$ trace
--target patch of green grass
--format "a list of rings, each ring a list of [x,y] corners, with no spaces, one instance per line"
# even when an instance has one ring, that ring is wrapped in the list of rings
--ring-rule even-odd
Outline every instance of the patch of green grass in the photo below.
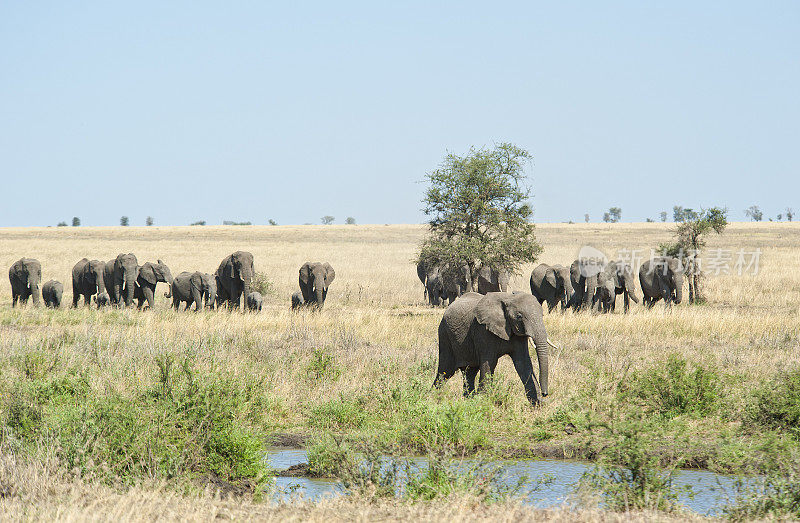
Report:
[[[779,375],[763,383],[754,393],[754,401],[748,413],[750,420],[763,427],[787,431],[796,438],[800,439],[800,369],[795,369]]]
[[[306,368],[306,373],[309,378],[315,380],[327,380],[333,382],[337,381],[341,375],[342,369],[336,364],[334,356],[330,352],[323,348],[313,348],[311,359]]]

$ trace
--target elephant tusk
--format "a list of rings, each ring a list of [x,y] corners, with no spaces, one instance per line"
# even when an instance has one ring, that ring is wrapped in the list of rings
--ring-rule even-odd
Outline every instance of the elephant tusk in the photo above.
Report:
[[[549,338],[547,338],[547,342],[552,348],[556,350],[561,351],[560,347],[556,346]]]

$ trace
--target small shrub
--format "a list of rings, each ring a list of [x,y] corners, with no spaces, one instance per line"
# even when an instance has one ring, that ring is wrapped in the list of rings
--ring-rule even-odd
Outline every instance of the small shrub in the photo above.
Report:
[[[773,379],[764,383],[754,392],[754,403],[749,410],[749,417],[755,422],[764,427],[789,431],[796,438],[800,438],[800,368],[779,375]]]
[[[315,348],[312,352],[311,360],[305,369],[308,377],[313,380],[320,380],[324,379],[334,382],[338,380],[342,372],[336,363],[333,355],[329,353],[326,349],[319,348]]]
[[[364,406],[364,399],[360,397],[354,398],[347,398],[342,395],[337,399],[331,400],[323,403],[313,408],[311,412],[311,425],[319,428],[343,430],[346,429],[357,429],[362,427],[366,420],[366,416]]]
[[[628,382],[621,385],[621,399],[634,398],[641,401],[656,413],[669,418],[684,414],[707,415],[715,410],[721,389],[721,379],[715,371],[701,366],[689,370],[686,360],[673,354],[666,362],[651,369],[633,374]]]
[[[276,294],[275,288],[273,283],[265,273],[261,272],[255,272],[252,281],[252,290],[260,293],[264,297]]]
[[[356,459],[352,450],[341,440],[327,434],[322,437],[314,441],[308,446],[307,451],[309,470],[312,475],[323,477],[341,477],[356,466]]]
[[[753,484],[753,480],[738,480],[735,485],[736,494],[734,501],[722,509],[727,519],[734,521],[773,520],[795,520],[800,519],[800,474],[796,471],[782,472],[770,473]]]

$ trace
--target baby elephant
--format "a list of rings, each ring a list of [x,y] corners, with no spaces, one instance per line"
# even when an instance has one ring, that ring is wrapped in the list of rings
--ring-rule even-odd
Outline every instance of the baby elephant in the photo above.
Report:
[[[261,312],[263,302],[263,298],[261,294],[257,290],[249,293],[246,297],[246,303],[248,310],[257,312]]]
[[[292,310],[298,310],[306,304],[300,291],[296,291],[291,297],[291,306]]]
[[[61,282],[54,280],[50,280],[42,286],[42,297],[45,304],[48,308],[60,308],[63,292],[63,285]]]

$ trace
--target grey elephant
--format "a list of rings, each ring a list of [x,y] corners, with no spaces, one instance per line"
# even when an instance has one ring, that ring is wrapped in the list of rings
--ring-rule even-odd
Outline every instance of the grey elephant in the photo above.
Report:
[[[169,292],[165,294],[165,297],[172,298],[174,308],[178,310],[181,303],[185,303],[185,311],[194,303],[196,312],[203,308],[203,303],[205,300],[205,307],[213,309],[216,303],[216,278],[210,274],[197,271],[193,273],[187,272],[182,272],[174,279]]]
[[[548,311],[551,312],[561,302],[561,310],[564,311],[573,299],[574,291],[570,274],[570,269],[558,264],[552,265],[544,264],[540,264],[532,271],[530,279],[530,286],[532,295],[538,300],[540,304],[547,302],[548,306]]]
[[[131,306],[134,298],[135,288],[139,270],[138,260],[133,253],[120,253],[115,259],[113,263],[113,269],[108,270],[111,276],[111,285],[106,285],[111,300],[113,304],[127,307]]]
[[[292,294],[291,299],[291,309],[296,311],[302,308],[305,304],[302,295],[301,291],[297,291]]]
[[[22,258],[13,263],[9,269],[9,276],[12,292],[12,307],[17,305],[18,299],[23,305],[27,303],[28,298],[32,298],[34,306],[39,306],[41,277],[41,265],[38,260],[31,258]]]
[[[321,309],[327,296],[329,287],[335,278],[335,272],[332,266],[327,262],[305,262],[299,270],[298,281],[305,305],[317,307]]]
[[[595,297],[598,280],[598,274],[605,269],[605,265],[592,260],[588,262],[577,258],[570,266],[570,280],[574,291],[572,300],[570,304],[575,311],[591,308]]]
[[[42,286],[42,298],[47,308],[60,308],[63,294],[63,284],[56,280],[51,279]]]
[[[247,296],[251,291],[252,280],[254,273],[253,254],[245,251],[236,251],[222,260],[215,274],[217,278],[217,298],[218,304],[227,303],[229,307],[239,308],[242,300],[242,295]]]
[[[447,298],[444,283],[440,269],[436,266],[429,266],[420,262],[417,267],[418,276],[425,287],[424,295],[429,304],[433,306],[441,306]]]
[[[499,269],[495,269],[485,266],[478,271],[477,280],[478,293],[483,294],[490,292],[507,292],[510,279],[510,275],[507,271]]]
[[[151,309],[155,306],[154,298],[156,286],[158,282],[167,283],[171,289],[173,283],[173,279],[170,269],[160,258],[155,264],[148,262],[139,267],[138,274],[134,289],[134,298],[137,302],[137,308],[141,309],[145,301]],[[164,296],[170,299],[171,295],[168,291]]]
[[[664,299],[667,308],[673,303],[680,304],[682,300],[682,292],[684,269],[682,262],[678,258],[666,256],[667,257],[658,257],[645,261],[641,266],[639,272],[639,279],[643,294],[643,304],[650,309],[657,301]]]
[[[451,304],[459,297],[464,294],[472,291],[472,280],[470,270],[466,264],[452,269],[443,268],[440,272],[444,288],[444,298]]]
[[[255,291],[251,291],[246,297],[246,301],[247,309],[254,312],[259,312],[262,310],[263,302],[263,297],[260,292]]]
[[[602,272],[598,274],[598,285],[596,293],[596,301],[598,306],[605,312],[613,312],[615,309],[616,297],[621,294],[623,295],[624,312],[627,313],[630,308],[630,302],[639,303],[639,299],[636,295],[635,280],[634,272],[630,265],[621,261],[610,261],[605,267]]]
[[[480,372],[479,389],[484,386],[486,378],[494,372],[498,359],[505,354],[511,356],[515,368],[524,386],[527,398],[535,406],[548,394],[548,348],[549,342],[543,320],[542,307],[532,295],[525,293],[514,294],[494,292],[483,295],[471,292],[463,295],[447,308],[440,323],[438,331],[439,347],[439,362],[433,386],[439,387],[459,369],[464,373],[464,396],[474,393],[476,375]],[[528,338],[533,338],[538,361],[539,380],[534,374],[528,346]]]
[[[103,275],[106,266],[105,262],[98,260],[91,260],[83,258],[74,265],[72,272],[73,300],[72,306],[76,307],[80,297],[83,296],[85,307],[91,304],[93,295],[97,296],[98,304],[98,308],[101,304],[101,297],[108,297]]]

